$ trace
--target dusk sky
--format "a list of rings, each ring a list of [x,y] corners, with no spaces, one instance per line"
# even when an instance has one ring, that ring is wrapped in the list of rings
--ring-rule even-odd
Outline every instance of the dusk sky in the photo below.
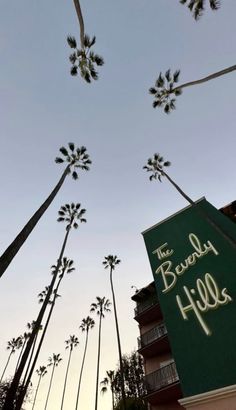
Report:
[[[71,77],[69,55],[71,51],[66,42],[67,35],[73,35],[79,40],[79,26],[72,1],[1,1],[0,26],[0,51],[1,65],[0,88],[0,147],[1,151],[0,174],[1,198],[0,249],[2,253],[56,184],[63,171],[63,166],[54,163],[60,147],[72,141],[77,146],[85,145],[93,163],[89,172],[80,171],[80,180],[74,181],[69,177],[54,201],[1,279],[0,298],[1,321],[0,342],[0,365],[2,370],[7,359],[6,342],[26,331],[26,324],[36,318],[39,308],[37,294],[50,282],[50,267],[57,260],[65,232],[64,225],[56,222],[59,207],[69,202],[80,202],[82,207],[87,209],[87,223],[71,233],[65,255],[75,261],[76,271],[64,279],[49,330],[37,366],[46,365],[51,353],[61,353],[63,360],[56,372],[48,409],[59,410],[68,353],[63,342],[75,333],[81,344],[76,348],[68,382],[64,410],[72,410],[75,405],[76,388],[83,352],[84,338],[79,329],[80,321],[89,314],[90,305],[97,296],[111,298],[108,271],[103,269],[102,260],[109,254],[116,254],[122,261],[114,273],[114,277],[123,354],[137,349],[138,326],[133,317],[132,286],[143,287],[153,280],[141,232],[182,208],[188,205],[167,181],[150,183],[147,174],[141,169],[149,157],[158,151],[172,163],[168,173],[194,200],[204,196],[217,208],[236,200],[235,183],[236,122],[235,107],[236,72],[199,86],[188,88],[177,99],[177,109],[168,116],[160,109],[152,109],[152,97],[147,91],[154,83],[160,71],[181,69],[179,84],[196,79],[235,64],[235,26],[236,0],[222,0],[221,9],[214,13],[207,7],[203,17],[196,23],[187,7],[180,4],[178,0],[92,1],[81,1],[87,34],[96,35],[95,51],[104,57],[105,65],[99,68],[99,80],[88,85],[79,77]],[[94,410],[98,329],[97,324],[90,334],[88,353],[81,390],[80,405],[81,410]],[[118,361],[117,345],[113,311],[103,320],[100,380],[104,379],[106,370],[115,369]],[[43,410],[49,381],[49,374],[43,378],[35,410]],[[99,410],[111,410],[111,396],[108,392],[105,396],[99,395]],[[7,376],[13,375],[17,353],[7,371]],[[38,379],[36,374],[32,380],[34,388]],[[24,410],[30,410],[33,403],[28,403]]]

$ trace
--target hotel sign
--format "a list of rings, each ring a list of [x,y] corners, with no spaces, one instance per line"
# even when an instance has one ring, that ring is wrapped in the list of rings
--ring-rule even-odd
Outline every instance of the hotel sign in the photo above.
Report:
[[[236,225],[204,199],[194,207],[189,207],[143,233],[161,307],[164,317],[184,396],[190,396],[236,383]]]

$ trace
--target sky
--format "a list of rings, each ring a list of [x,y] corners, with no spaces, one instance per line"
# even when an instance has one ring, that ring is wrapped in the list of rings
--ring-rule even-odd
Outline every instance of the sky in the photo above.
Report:
[[[197,24],[187,8],[179,4],[178,0],[130,0],[81,2],[87,33],[97,37],[95,50],[105,58],[105,65],[99,69],[99,80],[91,84],[84,83],[81,77],[70,77],[69,48],[66,42],[67,35],[79,36],[79,27],[73,3],[60,0],[21,2],[0,0],[0,15],[0,149],[1,153],[0,172],[1,199],[0,252],[4,251],[29,218],[43,201],[60,178],[64,168],[54,162],[60,147],[72,141],[77,146],[85,145],[92,160],[91,170],[87,173],[81,171],[78,182],[68,178],[54,201],[1,279],[0,298],[1,321],[0,340],[0,365],[2,369],[7,359],[6,342],[26,330],[26,323],[34,320],[39,309],[37,295],[50,281],[50,267],[57,259],[65,231],[63,225],[56,222],[59,206],[69,202],[79,202],[86,211],[87,222],[70,235],[66,256],[75,261],[76,271],[65,278],[38,364],[45,365],[51,353],[61,353],[63,360],[56,371],[48,410],[59,410],[68,354],[64,342],[72,333],[79,337],[80,345],[75,350],[65,400],[64,410],[73,410],[85,338],[79,328],[82,319],[89,314],[90,304],[94,302],[97,296],[111,298],[108,272],[101,264],[107,254],[117,255],[122,261],[114,273],[114,278],[123,353],[128,353],[137,348],[138,326],[133,319],[132,286],[143,287],[153,280],[141,232],[184,207],[186,203],[167,181],[150,183],[142,168],[148,158],[158,151],[172,164],[168,172],[193,200],[205,196],[217,208],[236,200],[234,175],[235,167],[235,96],[236,74],[233,73],[202,85],[189,88],[177,99],[177,110],[168,115],[152,107],[152,98],[148,91],[161,71],[181,69],[180,84],[196,79],[235,64],[235,0],[224,0],[219,11],[213,12],[208,9]],[[81,390],[80,407],[89,410],[94,408],[98,327],[97,323],[90,335],[88,353]],[[100,380],[104,378],[106,370],[114,369],[118,361],[117,346],[113,311],[103,320]],[[41,385],[35,410],[44,408],[49,379],[48,374]],[[105,396],[99,395],[99,410],[111,410],[111,398],[108,392]],[[8,377],[13,373],[17,354],[7,370]],[[38,379],[36,374],[32,380],[34,388]],[[33,403],[27,403],[25,410],[31,409]]]

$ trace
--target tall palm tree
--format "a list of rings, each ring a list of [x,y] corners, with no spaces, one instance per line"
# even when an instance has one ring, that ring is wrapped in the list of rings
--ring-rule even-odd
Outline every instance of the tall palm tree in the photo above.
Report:
[[[85,223],[86,219],[83,217],[86,211],[85,209],[81,209],[81,205],[78,203],[76,204],[72,203],[71,205],[67,204],[61,207],[58,213],[59,215],[58,222],[66,222],[66,232],[61,249],[54,274],[51,281],[48,291],[39,313],[36,321],[35,326],[32,332],[25,348],[21,361],[15,374],[6,398],[5,404],[2,410],[7,410],[12,407],[16,393],[18,385],[27,361],[29,353],[32,347],[37,332],[41,324],[52,293],[58,276],[61,264],[68,239],[70,231],[73,228],[77,229],[79,227],[79,223]],[[23,393],[17,401],[16,410],[20,410],[24,397]]]
[[[112,294],[112,298],[114,310],[115,322],[117,338],[118,347],[119,359],[120,366],[121,380],[122,402],[122,403],[124,410],[126,410],[126,401],[125,392],[124,379],[124,375],[122,357],[121,347],[120,336],[118,321],[116,303],[114,288],[113,283],[113,277],[112,275],[115,268],[121,261],[122,260],[118,259],[116,255],[108,255],[108,256],[104,258],[103,264],[105,269],[109,269],[110,271],[110,282]]]
[[[2,382],[3,378],[10,361],[11,357],[16,351],[16,350],[21,348],[23,342],[21,337],[16,337],[18,338],[12,338],[9,342],[8,340],[6,349],[11,351],[10,352],[7,361],[2,374],[1,376],[0,383]]]
[[[101,392],[103,394],[105,394],[107,392],[108,388],[109,385],[111,390],[112,396],[112,410],[116,409],[115,408],[114,397],[114,378],[115,372],[111,370],[110,371],[106,371],[106,376],[100,383],[101,387],[102,385]]]
[[[46,366],[40,366],[39,369],[36,370],[36,374],[37,373],[39,377],[36,390],[33,403],[32,410],[34,409],[35,404],[38,392],[42,377],[46,376],[47,370]]]
[[[91,317],[87,316],[87,318],[84,318],[81,323],[80,328],[82,332],[86,332],[86,336],[84,352],[82,362],[80,374],[79,379],[78,388],[77,392],[76,405],[75,410],[78,410],[78,406],[80,390],[82,377],[85,360],[87,349],[88,342],[88,338],[89,330],[93,328],[95,324],[95,322]]]
[[[64,147],[60,147],[60,151],[64,158],[58,157],[54,161],[59,164],[66,163],[66,167],[59,181],[51,193],[45,201],[30,219],[21,231],[0,257],[0,278],[7,268],[38,222],[54,199],[63,184],[65,180],[67,175],[71,173],[74,180],[78,180],[78,168],[88,171],[91,161],[84,146],[76,149],[73,143],[69,143],[69,150]]]
[[[95,399],[95,410],[97,410],[98,406],[98,390],[99,380],[100,360],[101,340],[101,329],[102,319],[105,318],[105,313],[112,311],[110,310],[111,302],[107,299],[104,297],[96,297],[96,302],[92,303],[91,306],[90,312],[96,312],[99,317],[99,328],[98,345],[97,366],[96,388]]]
[[[55,368],[58,367],[59,363],[62,361],[62,357],[61,359],[60,354],[55,354],[53,353],[52,357],[49,357],[49,363],[48,365],[49,367],[52,366],[52,370],[49,385],[49,387],[46,399],[44,410],[46,410],[48,403],[50,393],[53,379],[54,375]]]
[[[152,172],[149,177],[149,181],[156,180],[162,181],[162,177],[166,177],[167,179],[182,196],[188,201],[190,205],[194,207],[201,217],[205,219],[213,228],[216,231],[234,248],[236,248],[236,242],[234,238],[233,238],[227,233],[213,220],[210,217],[202,208],[198,206],[198,203],[193,201],[173,180],[166,172],[164,168],[169,166],[172,164],[168,161],[164,161],[164,159],[159,153],[155,153],[152,158],[147,159],[147,164],[142,168],[148,172]]]
[[[73,260],[70,260],[65,257],[62,260],[61,265],[59,269],[59,279],[57,284],[53,292],[53,296],[52,300],[49,300],[50,309],[48,315],[37,349],[33,362],[26,381],[24,384],[24,389],[22,395],[26,393],[31,380],[32,375],[37,362],[38,357],[46,334],[51,317],[55,306],[56,299],[60,296],[58,293],[59,287],[65,273],[72,273],[75,269],[73,266]],[[46,286],[44,290],[39,294],[39,303],[43,303],[46,297],[49,290],[49,286]],[[56,264],[51,267],[53,276],[56,271]]]
[[[185,4],[187,3],[189,9],[192,13],[195,20],[198,20],[202,15],[204,11],[205,7],[206,0],[179,0],[181,4]],[[220,0],[208,0],[210,8],[214,11],[218,10],[220,7]]]
[[[74,335],[70,335],[69,339],[65,341],[66,345],[66,349],[69,349],[69,354],[67,366],[64,383],[62,398],[61,405],[61,410],[63,409],[64,400],[66,388],[67,381],[70,364],[72,354],[73,350],[79,343],[78,338]]]
[[[202,84],[209,81],[230,73],[236,70],[236,65],[233,65],[226,68],[211,74],[207,76],[200,79],[191,81],[180,85],[175,85],[178,83],[179,79],[180,70],[177,70],[172,74],[170,69],[167,70],[164,75],[160,72],[154,86],[149,89],[149,93],[154,96],[153,108],[159,107],[164,108],[164,112],[168,114],[173,110],[176,109],[176,98],[174,97],[181,95],[183,89],[192,86]]]
[[[98,74],[94,65],[101,66],[105,63],[103,59],[100,55],[94,53],[90,48],[96,43],[96,38],[94,35],[91,40],[90,37],[85,33],[83,17],[79,0],[74,0],[74,4],[77,15],[79,21],[80,31],[80,48],[77,47],[77,43],[75,38],[70,36],[67,37],[67,41],[69,46],[75,51],[70,55],[69,59],[72,64],[71,71],[70,71],[72,76],[76,76],[79,70],[81,76],[87,83],[91,83],[91,80],[98,80]]]

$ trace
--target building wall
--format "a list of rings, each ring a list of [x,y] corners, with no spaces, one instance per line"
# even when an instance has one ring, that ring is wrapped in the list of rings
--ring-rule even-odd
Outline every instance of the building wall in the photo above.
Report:
[[[141,335],[147,332],[156,326],[162,323],[163,323],[163,319],[160,319],[153,321],[145,325],[141,326],[139,326],[140,332]]]
[[[145,367],[145,374],[148,374],[153,372],[161,367],[160,364],[164,362],[169,361],[172,359],[172,355],[169,351],[168,353],[162,354],[146,359],[144,363]]]

